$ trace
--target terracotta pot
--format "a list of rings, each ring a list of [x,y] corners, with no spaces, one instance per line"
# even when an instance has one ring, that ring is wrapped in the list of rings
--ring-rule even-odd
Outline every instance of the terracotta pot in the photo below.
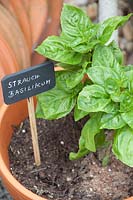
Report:
[[[14,11],[10,3],[8,2],[11,0],[0,0],[0,3],[8,10],[14,15]]]
[[[8,106],[3,104],[0,109],[0,174],[7,189],[10,193],[14,200],[45,200],[45,199],[38,196],[28,190],[19,183],[11,174],[9,170],[9,166],[8,149],[12,135],[13,130],[12,129],[12,125],[17,125],[27,117],[27,110],[26,101],[22,101],[18,103]]]
[[[22,1],[25,8],[28,14],[29,7],[29,4],[31,0],[20,0]]]
[[[34,48],[37,46],[38,42],[38,40],[42,32],[42,29],[45,28],[46,28],[47,13],[48,13],[47,1],[45,0],[31,0],[33,1],[29,1],[28,13],[31,30],[32,42],[33,49]]]
[[[19,66],[18,64],[15,56],[14,53],[8,44],[0,34],[0,81],[5,75],[13,73],[19,70]],[[0,85],[0,106],[3,102],[3,97],[2,93],[1,84]]]
[[[40,197],[37,195],[28,190],[23,186],[14,178],[10,172],[9,167],[8,147],[9,146],[13,131],[12,129],[12,125],[17,125],[27,117],[27,110],[26,101],[21,101],[20,103],[14,104],[10,106],[4,105],[0,108],[0,174],[7,189],[10,193],[14,200],[47,200],[44,198]],[[133,200],[133,197],[129,197],[131,198],[125,199],[128,200]]]
[[[0,59],[2,63],[3,67],[3,69],[5,72],[5,74],[12,73],[19,70],[19,66],[18,64],[14,53],[10,47],[7,42],[1,35],[0,33]]]
[[[16,20],[15,19],[8,10],[1,5],[0,6],[0,18],[2,22],[0,26],[0,32],[2,36],[8,43],[11,48],[14,52],[18,63],[20,67],[20,68],[24,68],[28,66],[30,66],[30,55],[28,47],[23,34]]]
[[[10,0],[9,4],[11,5],[14,11],[14,15],[15,15],[22,30],[22,31],[24,34],[28,47],[31,53],[32,46],[32,42],[31,33],[32,33],[31,31],[30,24],[28,16],[27,11],[22,1],[23,0]]]
[[[9,105],[11,106],[5,105],[3,102],[0,106],[0,175],[2,178],[7,189],[15,200],[47,200],[44,198],[40,197],[37,195],[33,193],[28,190],[23,186],[14,178],[10,172],[9,167],[8,147],[10,143],[11,138],[13,133],[12,125],[18,126],[28,115],[27,104],[26,99],[15,104]],[[62,68],[58,67],[56,67],[55,70],[56,71],[62,70]]]
[[[42,34],[43,30],[47,29],[47,25],[46,27],[47,22],[48,10],[47,0],[42,0],[36,1],[38,0],[33,0],[29,2],[28,13],[31,27],[32,37],[32,65],[40,64],[41,63],[45,61],[45,59],[44,57],[39,55],[34,52],[34,49],[38,46],[39,42],[40,35]]]
[[[126,200],[133,200],[133,197],[129,197],[131,198],[125,199]]]
[[[2,22],[3,22],[0,27],[0,31],[8,42],[15,53],[17,60],[21,69],[30,66],[30,63],[27,57],[28,56],[29,58],[31,51],[31,47],[32,49],[32,65],[40,64],[46,60],[44,57],[34,52],[34,48],[39,44],[49,35],[57,35],[58,33],[60,22],[60,15],[62,7],[63,0],[59,0],[55,1],[51,0],[17,0],[19,1],[13,0],[0,0],[1,5],[0,6],[0,17]],[[27,45],[29,48],[29,53],[28,50]],[[12,29],[12,24],[14,25]],[[27,60],[28,60],[28,64],[27,65]]]

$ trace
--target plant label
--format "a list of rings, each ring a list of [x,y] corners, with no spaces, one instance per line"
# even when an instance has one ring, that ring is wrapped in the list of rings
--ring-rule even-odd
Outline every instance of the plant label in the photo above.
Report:
[[[1,82],[3,91],[4,101],[7,104],[11,104],[21,100],[24,99],[31,97],[43,92],[47,91],[51,89],[55,86],[55,81],[54,64],[50,61],[49,61],[42,64],[22,70],[19,72],[11,74],[4,77]]]

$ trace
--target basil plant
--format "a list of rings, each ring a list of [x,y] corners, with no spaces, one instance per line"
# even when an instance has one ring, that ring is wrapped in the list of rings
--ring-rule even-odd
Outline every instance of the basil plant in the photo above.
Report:
[[[38,118],[42,118],[50,120],[57,119],[64,117],[74,110],[74,119],[77,121],[89,115],[89,119],[85,124],[81,132],[81,136],[79,140],[79,149],[77,153],[71,152],[70,155],[70,159],[73,160],[80,158],[91,152],[96,152],[96,149],[106,141],[105,137],[106,135],[104,130],[114,130],[112,136],[112,151],[118,159],[129,166],[133,167],[133,66],[123,66],[123,58],[122,53],[115,42],[108,43],[113,31],[128,21],[132,14],[125,16],[118,16],[112,17],[100,23],[96,24],[92,23],[88,16],[83,11],[76,7],[64,3],[61,16],[61,31],[60,36],[50,36],[35,50],[39,53],[54,61],[65,70],[56,72],[56,85],[54,89],[38,95],[37,98],[38,102],[37,107],[36,114]]]

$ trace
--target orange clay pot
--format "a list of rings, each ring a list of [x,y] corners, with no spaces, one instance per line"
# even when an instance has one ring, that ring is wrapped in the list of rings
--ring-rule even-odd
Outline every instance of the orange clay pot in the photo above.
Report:
[[[24,36],[16,20],[15,19],[8,10],[1,5],[0,6],[0,18],[2,22],[0,26],[0,32],[2,36],[7,42],[11,48],[14,52],[18,63],[20,67],[20,69],[25,68],[28,66],[30,66],[30,55],[29,50],[26,43]]]
[[[1,35],[0,33],[0,60],[2,63],[4,72],[6,73],[4,74],[7,74],[15,72],[19,70],[19,67],[14,53],[6,41]]]
[[[44,198],[40,197],[37,195],[33,193],[20,184],[12,175],[10,172],[9,166],[8,147],[10,143],[13,132],[12,126],[16,126],[20,124],[28,115],[27,105],[27,101],[25,100],[24,100],[17,103],[10,105],[6,105],[3,103],[0,107],[0,176],[1,176],[5,186],[13,198],[15,200],[47,200]],[[61,69],[60,67],[56,67],[55,70],[56,71]]]
[[[14,11],[10,3],[8,2],[11,0],[0,0],[0,3],[7,9],[14,15]]]
[[[4,74],[3,70],[1,70],[3,66],[1,60],[0,63],[0,81],[2,77],[4,77],[5,74]],[[3,98],[1,85],[0,83],[0,108],[3,102]]]
[[[31,0],[21,0],[28,14],[29,7],[29,4]]]
[[[12,73],[13,73],[19,70],[19,67],[15,57],[14,53],[8,44],[0,34],[0,80],[6,75]],[[0,85],[0,106],[3,102],[3,97],[2,93],[1,84]]]
[[[8,106],[4,104],[0,107],[0,174],[5,185],[7,189],[10,193],[14,200],[47,200],[45,199],[40,197],[31,192],[21,185],[11,174],[9,170],[9,166],[8,149],[12,135],[13,130],[12,129],[12,125],[17,125],[27,117],[27,110],[26,101],[22,101],[16,104],[12,104],[11,106]]]
[[[12,126],[13,125],[19,125],[21,121],[23,121],[27,116],[28,115],[27,110],[26,101],[21,101],[21,102],[8,106],[3,104],[0,108],[0,174],[4,183],[4,184],[11,195],[14,199],[15,200],[47,200],[44,198],[40,197],[37,195],[28,190],[23,186],[14,178],[10,172],[9,167],[8,147],[10,143],[13,131]],[[125,199],[128,200],[133,200],[133,197],[129,197],[131,198]]]
[[[24,33],[25,39],[27,43],[28,47],[31,53],[32,46],[31,35],[30,25],[28,15],[24,5],[22,1],[23,0],[10,0],[10,3],[9,3],[12,7],[14,11],[14,15],[15,15],[21,28],[23,33]]]
[[[31,29],[32,43],[33,47],[36,47],[38,43],[39,36],[41,35],[43,27],[44,28],[45,27],[47,18],[47,11],[48,13],[47,6],[47,1],[45,0],[31,0],[33,1],[29,1],[29,4],[28,13]],[[13,0],[15,1],[17,0]]]

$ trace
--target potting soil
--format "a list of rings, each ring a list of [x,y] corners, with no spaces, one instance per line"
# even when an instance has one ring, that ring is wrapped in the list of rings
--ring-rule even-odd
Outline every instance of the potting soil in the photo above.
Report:
[[[109,163],[106,167],[102,167],[100,156],[101,153],[91,153],[86,157],[76,161],[70,161],[68,157],[70,152],[78,150],[78,142],[81,130],[84,123],[80,121],[76,123],[73,120],[72,114],[65,118],[58,120],[49,121],[43,120],[37,120],[39,143],[41,155],[41,166],[37,167],[35,166],[31,138],[29,123],[28,119],[19,127],[14,127],[15,131],[9,150],[11,164],[10,165],[12,173],[18,180],[22,184],[27,188],[37,194],[50,200],[54,199],[55,200],[123,200],[123,199],[133,195],[133,168],[128,167],[123,164],[119,161],[112,155]]]

